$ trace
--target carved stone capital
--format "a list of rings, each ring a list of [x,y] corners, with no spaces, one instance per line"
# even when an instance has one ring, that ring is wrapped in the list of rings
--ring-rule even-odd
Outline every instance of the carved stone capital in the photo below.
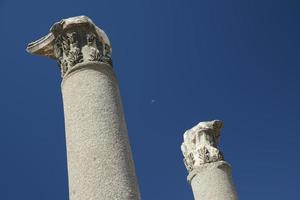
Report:
[[[184,141],[181,146],[181,149],[184,156],[184,163],[186,167],[189,172],[197,167],[202,165],[206,163],[209,163],[223,160],[223,156],[221,152],[218,148],[219,139],[220,135],[220,131],[223,126],[223,122],[218,120],[206,122],[201,122],[195,126],[191,129],[187,130],[184,134]]]
[[[28,44],[27,49],[28,52],[33,54],[45,56],[49,57],[58,61],[61,69],[62,77],[76,65],[80,63],[89,62],[100,62],[105,63],[112,66],[112,60],[111,55],[112,49],[108,38],[104,31],[99,28],[93,23],[91,19],[85,16],[78,16],[62,20],[54,24],[51,28],[49,34],[34,42]]]

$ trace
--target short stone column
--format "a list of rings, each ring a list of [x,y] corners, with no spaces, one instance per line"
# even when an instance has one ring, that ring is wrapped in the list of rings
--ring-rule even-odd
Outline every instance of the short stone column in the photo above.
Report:
[[[60,67],[63,80],[61,85],[63,94],[68,164],[69,194],[71,200],[139,200],[140,198],[130,146],[128,139],[127,130],[123,112],[117,79],[113,71],[111,55],[111,45],[105,33],[99,28],[87,17],[82,16],[65,19],[56,23],[52,27],[48,35],[35,42],[29,44],[27,50],[30,53],[49,57],[58,61]]]
[[[220,135],[220,130],[223,126],[223,122],[218,120],[207,122],[201,122],[197,125],[184,133],[184,141],[181,147],[182,152],[184,156],[184,163],[189,173],[188,178],[188,182],[191,184],[195,200],[238,200],[237,195],[233,184],[230,165],[225,161],[222,154],[217,147]]]

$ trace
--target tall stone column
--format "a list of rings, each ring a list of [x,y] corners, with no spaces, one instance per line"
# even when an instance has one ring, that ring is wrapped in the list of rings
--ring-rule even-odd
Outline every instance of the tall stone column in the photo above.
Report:
[[[195,200],[238,200],[237,195],[233,184],[230,165],[225,161],[222,154],[219,150],[217,146],[219,142],[220,130],[223,126],[223,122],[218,120],[207,122],[201,122],[197,125],[184,133],[184,141],[181,147],[182,152],[184,156],[184,163],[189,173],[187,178],[189,183],[191,184]]]
[[[48,35],[28,45],[27,50],[30,53],[49,57],[58,61],[61,70],[62,78],[62,91],[64,108],[68,165],[69,192],[70,200],[139,200],[140,198],[130,146],[128,139],[127,130],[122,108],[121,100],[117,80],[112,68],[111,49],[110,43],[105,33],[99,28],[87,17],[82,16],[62,20],[53,25]]]

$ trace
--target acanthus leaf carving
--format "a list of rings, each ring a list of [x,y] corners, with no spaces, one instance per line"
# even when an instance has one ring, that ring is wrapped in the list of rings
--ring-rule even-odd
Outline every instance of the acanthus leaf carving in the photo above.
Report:
[[[84,62],[83,61],[83,56],[79,47],[79,43],[77,33],[75,32],[73,32],[68,35],[68,39],[70,44],[69,46],[70,48],[69,52],[66,52],[67,55],[68,53],[68,58],[69,66],[73,67],[75,65],[78,63]]]
[[[101,56],[100,51],[96,48],[97,46],[96,41],[97,43],[96,39],[96,35],[94,33],[91,33],[87,34],[87,44],[90,49],[89,57],[88,60],[91,61],[99,61],[101,60]]]
[[[112,62],[111,49],[109,45],[105,44],[104,49],[104,57],[103,55],[102,61],[107,63],[111,65],[112,65]]]
[[[91,32],[79,32],[81,33],[73,32],[68,33],[62,33],[56,38],[53,49],[55,57],[56,57],[58,62],[61,67],[62,78],[66,72],[73,68],[76,64],[88,61],[104,62],[112,65],[110,46],[102,43],[102,38],[98,38],[95,33]],[[103,48],[104,45],[104,50]]]
[[[198,158],[201,160],[198,160],[202,163],[200,164],[205,163],[206,163],[210,161],[210,154],[208,150],[204,145],[203,147],[197,150],[197,152]]]
[[[101,56],[99,50],[93,47],[91,47],[91,53],[88,55],[90,56],[89,61],[100,61],[101,60]]]

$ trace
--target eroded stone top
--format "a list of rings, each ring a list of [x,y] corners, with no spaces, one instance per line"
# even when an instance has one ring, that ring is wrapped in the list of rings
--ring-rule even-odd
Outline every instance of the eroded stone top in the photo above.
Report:
[[[219,151],[218,146],[220,135],[220,131],[223,126],[223,122],[219,120],[212,120],[214,121],[201,122],[192,128],[188,130],[184,133],[184,141],[181,146],[181,149],[184,156],[184,162],[186,167],[188,171],[191,171],[198,166],[208,163],[223,160],[223,154]]]
[[[91,19],[85,16],[78,16],[61,20],[60,22],[56,22],[50,29],[50,33],[38,40],[28,44],[27,49],[29,53],[37,55],[46,56],[57,60],[61,68],[62,77],[77,64],[91,61],[95,62],[101,62],[106,63],[112,66],[112,61],[111,54],[112,50],[110,42],[105,32],[95,25]]]

